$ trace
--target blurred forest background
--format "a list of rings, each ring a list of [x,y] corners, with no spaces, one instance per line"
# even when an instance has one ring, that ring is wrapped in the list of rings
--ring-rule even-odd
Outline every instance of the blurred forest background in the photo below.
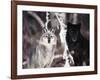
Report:
[[[46,20],[46,12],[42,12],[28,11],[23,11],[23,39],[22,37],[23,41],[23,59],[22,57],[23,61],[23,68],[27,68],[28,63],[29,64],[28,62],[32,63],[31,62],[32,54],[35,54],[36,50],[37,40],[39,40],[42,34],[43,26],[45,24]],[[57,28],[57,24],[59,27],[59,24],[56,18],[55,17],[54,12],[50,12],[50,16],[51,22],[50,26],[47,28],[50,28],[48,29],[55,28],[55,34],[57,37],[57,52],[56,50],[55,55],[63,54],[63,48],[61,46],[60,38],[59,36],[60,28],[61,27]],[[81,33],[85,39],[89,40],[89,14],[78,14],[77,23],[81,23],[81,30],[80,28]],[[52,66],[56,67],[60,67],[64,65],[64,61],[63,63],[62,58],[58,58],[60,59],[57,59],[53,61]],[[72,24],[71,15],[72,14],[74,13],[64,13],[65,17],[64,15],[64,23],[67,25],[68,22],[71,22]]]

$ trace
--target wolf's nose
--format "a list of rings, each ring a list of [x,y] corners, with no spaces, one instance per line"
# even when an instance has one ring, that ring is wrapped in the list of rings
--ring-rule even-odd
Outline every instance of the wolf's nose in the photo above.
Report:
[[[50,43],[50,38],[48,38],[48,43]]]

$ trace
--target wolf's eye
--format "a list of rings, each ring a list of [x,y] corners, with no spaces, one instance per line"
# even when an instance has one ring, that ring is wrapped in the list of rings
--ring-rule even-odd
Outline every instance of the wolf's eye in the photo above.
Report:
[[[47,36],[47,35],[43,37],[45,38],[49,37]]]
[[[52,38],[53,38],[53,36],[49,36]]]

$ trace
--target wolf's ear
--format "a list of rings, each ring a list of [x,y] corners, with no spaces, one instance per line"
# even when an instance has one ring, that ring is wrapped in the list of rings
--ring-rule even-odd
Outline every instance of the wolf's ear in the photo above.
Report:
[[[47,30],[44,26],[42,29],[42,33],[48,32],[47,31]]]
[[[72,24],[72,27],[75,29],[80,30],[81,26],[81,23],[77,23],[79,24]]]
[[[76,26],[79,31],[81,27],[81,23],[79,23],[74,26]]]
[[[67,24],[67,29],[70,29],[73,25],[69,22]]]

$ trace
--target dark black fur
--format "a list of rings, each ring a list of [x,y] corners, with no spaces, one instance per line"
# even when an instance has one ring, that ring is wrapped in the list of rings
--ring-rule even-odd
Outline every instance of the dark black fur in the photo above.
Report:
[[[83,61],[87,64],[85,65],[89,65],[89,40],[87,40],[82,36],[80,31],[81,25],[82,24],[74,24],[68,23],[67,26],[68,24],[66,39],[68,46],[70,52],[74,51],[74,53],[71,53],[73,57],[75,62],[75,66],[82,66],[83,65]]]

